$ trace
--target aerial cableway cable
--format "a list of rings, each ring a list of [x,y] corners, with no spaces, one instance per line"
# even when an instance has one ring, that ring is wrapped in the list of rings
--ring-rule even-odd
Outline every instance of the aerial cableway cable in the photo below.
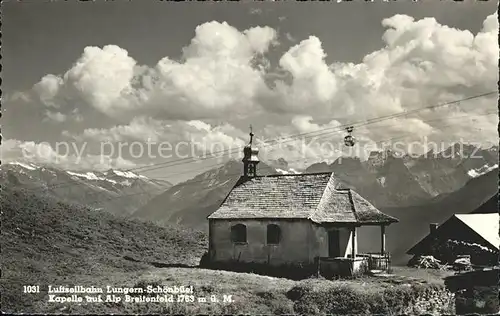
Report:
[[[137,193],[129,194],[102,200],[97,200],[89,204],[101,203],[108,201],[127,197],[136,195],[145,194],[142,192]],[[379,144],[390,141],[407,137],[416,136],[413,134],[408,134],[404,135],[391,138],[376,142],[375,143]],[[196,183],[200,183],[215,180],[214,176],[209,178],[205,178],[200,180],[188,180],[190,184]],[[424,121],[425,122],[437,121],[447,119],[451,119],[447,117],[445,118],[435,119]],[[156,189],[152,190],[148,190],[148,192],[152,192],[165,191],[165,189]],[[192,172],[192,170],[180,173],[172,174],[173,175],[177,175],[184,174]],[[225,176],[237,176],[241,174],[240,172],[232,174],[228,174]],[[296,162],[304,160],[304,158],[288,161],[289,162]],[[456,118],[470,118],[470,115],[465,115],[467,116],[455,117]],[[482,115],[490,115],[498,112],[488,112]],[[447,125],[441,127],[453,126],[455,124],[449,124]],[[221,166],[225,164],[225,161],[224,163],[217,164]],[[204,190],[209,190],[212,188],[201,189]],[[476,116],[482,116],[481,114]],[[210,166],[206,167],[209,168]],[[271,168],[273,167],[268,167]]]
[[[291,135],[284,138],[278,137],[263,142],[258,146],[266,147],[293,141],[301,137],[303,139],[316,137],[341,132],[346,128],[362,127],[379,122],[405,116],[425,110],[434,109],[450,105],[495,94],[498,92],[496,90],[491,92],[485,93],[469,97],[462,99],[439,104],[391,114],[353,123],[337,126],[324,128],[319,130]],[[235,153],[241,150],[244,147],[240,146],[223,150],[217,152],[213,152],[206,157],[201,158],[193,157],[189,157],[177,159],[170,161],[158,163],[147,166],[136,167],[122,170],[124,172],[132,171],[141,172],[149,171],[171,167],[216,158],[218,158],[217,154],[230,153]],[[84,184],[76,180],[72,180],[65,182],[57,183],[52,185],[48,185],[45,189],[60,188],[64,188],[73,185],[80,185]],[[39,190],[37,187],[31,190]]]

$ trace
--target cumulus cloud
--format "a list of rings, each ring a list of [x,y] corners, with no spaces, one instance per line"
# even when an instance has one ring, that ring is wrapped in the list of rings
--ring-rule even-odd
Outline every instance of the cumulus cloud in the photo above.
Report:
[[[331,100],[335,93],[337,88],[335,76],[329,69],[325,61],[326,54],[321,46],[321,42],[316,36],[312,36],[307,39],[294,46],[283,55],[279,61],[281,68],[290,73],[293,82],[289,85],[282,81],[276,82],[275,92],[281,100],[275,104],[280,105],[288,111],[297,111],[302,112],[307,108],[310,110],[319,109],[315,106],[322,104]]]
[[[316,120],[325,117],[336,118],[343,123],[361,122],[374,118],[454,100],[496,90],[496,84],[498,80],[498,22],[495,14],[485,20],[482,31],[475,35],[467,31],[455,29],[438,23],[433,17],[417,20],[405,15],[396,15],[381,22],[387,29],[383,36],[385,47],[369,54],[359,64],[343,63],[325,64],[325,55],[319,39],[312,36],[289,49],[280,60],[280,66],[290,74],[289,80],[279,80],[266,107],[273,111],[312,114]],[[410,128],[417,134],[432,134],[432,130],[446,123],[453,125],[457,135],[443,130],[440,137],[460,135],[466,138],[474,135],[462,126],[464,122],[454,122],[451,118],[456,113],[467,113],[480,114],[495,107],[496,95],[485,98],[462,102],[460,107],[448,107],[443,110],[423,112],[393,120],[394,128],[385,130],[382,136],[395,136],[394,132]],[[496,120],[484,119],[482,137],[496,137]],[[438,114],[445,120],[427,124],[426,121],[433,120]]]
[[[194,37],[189,45],[183,49],[182,61],[177,61],[167,57],[161,59],[153,69],[138,65],[125,49],[112,45],[102,47],[86,47],[82,55],[63,76],[47,75],[33,87],[33,92],[46,106],[59,106],[63,103],[81,102],[111,117],[132,117],[138,113],[148,113],[160,114],[167,118],[198,118],[217,117],[229,113],[235,114],[242,113],[254,104],[252,100],[259,90],[265,88],[258,57],[267,52],[270,46],[275,42],[277,35],[275,30],[269,27],[254,27],[241,32],[225,22],[221,23],[215,21],[202,24],[196,28]]]
[[[482,30],[476,34],[442,25],[433,18],[415,19],[405,15],[396,15],[381,22],[386,29],[382,39],[382,48],[366,55],[360,63],[329,63],[320,38],[312,35],[295,44],[282,54],[276,65],[270,64],[267,53],[277,40],[277,32],[269,27],[256,27],[241,31],[225,23],[210,22],[199,25],[191,42],[184,48],[180,60],[165,56],[153,67],[141,66],[122,48],[113,45],[86,48],[81,56],[70,69],[60,76],[47,75],[28,93],[15,94],[18,99],[28,102],[36,100],[48,108],[58,107],[58,111],[51,114],[56,121],[71,115],[75,104],[84,105],[110,117],[125,120],[124,124],[106,128],[89,128],[80,133],[64,133],[81,140],[118,141],[129,139],[158,141],[168,139],[173,142],[190,141],[209,144],[216,142],[242,144],[247,140],[246,134],[229,124],[216,126],[208,123],[210,119],[229,121],[249,115],[263,119],[268,112],[282,115],[281,125],[270,125],[262,129],[263,136],[269,138],[296,133],[318,131],[390,115],[496,90],[498,78],[498,22],[495,14],[485,19]],[[376,145],[383,140],[409,135],[431,137],[436,140],[450,140],[454,138],[477,140],[496,140],[497,116],[484,114],[496,109],[496,95],[464,102],[457,106],[449,106],[393,118],[377,123],[356,126],[354,133],[359,141]],[[299,145],[295,144],[277,153],[285,157],[293,156]],[[308,157],[323,157],[329,151],[317,148],[309,151]],[[341,143],[343,132],[337,134]]]
[[[117,103],[123,94],[131,91],[131,82],[134,76],[134,69],[136,65],[136,61],[128,55],[127,51],[115,45],[108,45],[101,49],[97,47],[86,47],[80,59],[74,64],[72,68],[65,73],[63,79],[67,88],[67,93],[79,97],[97,109],[104,113],[113,113],[119,105]]]
[[[59,104],[55,100],[55,98],[58,94],[61,86],[63,82],[62,78],[51,74],[50,74],[43,77],[39,82],[35,84],[33,88],[34,92],[36,92],[43,104],[47,105],[45,106],[59,107]]]
[[[439,102],[448,97],[460,97],[495,88],[497,76],[498,45],[497,40],[498,23],[495,15],[489,16],[484,22],[483,28],[477,35],[440,24],[433,18],[417,20],[405,15],[396,15],[381,22],[387,29],[382,38],[385,47],[369,54],[359,64],[345,63],[326,64],[326,55],[319,37],[311,36],[286,51],[280,59],[278,72],[283,71],[288,74],[287,80],[276,79],[269,88],[264,79],[276,72],[263,64],[255,65],[258,56],[266,53],[277,38],[277,32],[269,27],[256,27],[240,31],[224,22],[207,22],[197,27],[191,43],[183,49],[181,62],[165,56],[152,68],[141,66],[123,49],[117,46],[87,47],[74,65],[62,76],[46,75],[33,89],[44,104],[52,107],[76,98],[112,117],[140,113],[163,114],[166,119],[198,119],[233,116],[259,110],[259,103],[271,111],[314,114],[314,116],[335,115],[339,112],[350,118],[358,116],[367,117],[392,113],[431,102]]]

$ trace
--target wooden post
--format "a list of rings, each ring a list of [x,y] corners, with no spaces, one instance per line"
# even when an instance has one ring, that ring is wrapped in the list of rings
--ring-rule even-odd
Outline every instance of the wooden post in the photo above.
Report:
[[[213,257],[214,250],[213,239],[213,220],[209,220],[209,237],[208,252],[208,256],[211,262],[214,258]]]
[[[381,254],[384,255],[385,253],[386,236],[385,233],[385,225],[381,225]]]
[[[351,245],[352,243],[351,255],[353,259],[356,257],[356,227],[354,226],[352,230],[352,236],[351,234],[352,240]]]

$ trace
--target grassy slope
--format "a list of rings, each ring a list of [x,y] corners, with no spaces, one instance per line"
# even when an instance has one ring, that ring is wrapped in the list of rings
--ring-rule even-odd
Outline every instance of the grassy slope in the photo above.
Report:
[[[195,297],[208,297],[215,295],[220,298],[224,295],[232,295],[234,302],[230,304],[224,303],[195,303],[171,304],[167,306],[158,303],[140,305],[123,303],[119,305],[120,309],[111,309],[96,305],[89,306],[91,310],[96,313],[106,312],[155,313],[188,314],[281,314],[304,313],[304,306],[312,308],[315,313],[329,312],[334,313],[339,310],[322,310],[322,294],[338,294],[338,299],[345,299],[340,305],[347,309],[370,305],[372,309],[377,298],[387,299],[396,292],[401,294],[409,289],[409,285],[425,287],[441,287],[443,283],[441,277],[436,271],[430,272],[424,270],[416,271],[397,271],[398,277],[383,279],[368,277],[355,280],[333,281],[322,279],[310,279],[299,281],[264,276],[248,273],[239,273],[224,271],[217,271],[194,268],[169,268],[167,269],[152,269],[137,277],[138,284],[154,284],[170,286],[191,285],[195,288]],[[290,293],[296,291],[307,292],[311,290],[316,294],[311,297],[293,298]],[[397,306],[392,306],[384,310],[384,314],[397,312],[399,308],[406,305],[402,302],[396,302]],[[361,309],[351,311],[354,313],[366,311]],[[418,280],[414,279],[416,273]]]
[[[295,281],[251,274],[208,270],[196,268],[155,268],[147,264],[123,259],[128,256],[144,262],[155,262],[196,265],[206,247],[205,236],[200,233],[174,227],[164,228],[142,222],[119,219],[105,213],[92,212],[80,206],[65,204],[47,197],[36,196],[19,190],[5,189],[1,192],[2,224],[2,274],[1,287],[3,312],[92,314],[115,313],[121,314],[160,313],[192,314],[207,313],[221,314],[252,313],[266,314],[338,312],[358,308],[354,312],[379,311],[386,313],[396,313],[407,303],[392,299],[395,290],[405,297],[409,297],[408,286],[399,283],[420,284],[418,280],[365,278],[351,281],[330,281],[319,279]],[[136,287],[147,284],[176,286],[193,284],[196,297],[215,295],[233,295],[235,302],[230,304],[192,303],[166,305],[158,303],[99,303],[87,304],[69,303],[63,304],[47,302],[46,287],[50,285],[66,285]],[[41,285],[42,294],[21,294],[22,285]],[[432,284],[441,283],[440,277],[420,271],[418,277]],[[329,302],[341,301],[340,305],[324,305],[324,295],[329,296]],[[414,276],[414,271],[398,271],[400,275]],[[299,297],[290,297],[291,292],[310,293]],[[386,307],[380,311],[381,301]]]
[[[140,273],[151,266],[143,263],[126,260],[125,256],[146,262],[197,265],[202,254],[206,247],[206,238],[204,234],[172,226],[165,228],[138,221],[128,221],[116,218],[106,213],[93,212],[81,206],[66,204],[45,196],[41,196],[19,190],[2,187],[0,202],[2,213],[1,245],[2,253],[1,265],[2,269],[1,289],[2,311],[35,311],[56,312],[42,302],[46,297],[44,292],[38,295],[21,294],[22,285],[39,285],[45,291],[48,284],[57,285],[88,285],[101,286],[114,280],[119,284],[131,274]]]

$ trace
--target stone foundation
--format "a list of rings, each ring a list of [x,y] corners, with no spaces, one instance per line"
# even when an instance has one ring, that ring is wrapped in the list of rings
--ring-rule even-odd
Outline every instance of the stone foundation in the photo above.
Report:
[[[359,257],[354,259],[348,258],[319,258],[319,274],[327,279],[331,279],[339,277],[352,277],[359,276],[365,274],[368,270],[368,258],[363,257]]]
[[[253,263],[230,261],[220,261],[216,262],[205,262],[199,265],[201,268],[239,272],[253,273],[263,275],[277,277],[282,277],[297,280],[308,278],[312,276],[316,276],[318,272],[318,268],[317,264],[285,264],[273,266],[271,265],[259,263]]]

